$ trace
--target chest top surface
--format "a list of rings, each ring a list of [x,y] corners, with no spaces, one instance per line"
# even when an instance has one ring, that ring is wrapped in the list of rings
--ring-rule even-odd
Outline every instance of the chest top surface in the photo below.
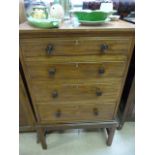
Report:
[[[133,35],[135,30],[135,25],[131,23],[129,23],[125,21],[120,20],[118,21],[112,21],[108,23],[106,23],[101,26],[83,26],[81,25],[77,27],[73,27],[69,21],[66,21],[59,26],[61,27],[54,29],[44,29],[33,27],[28,24],[28,22],[23,22],[25,23],[20,24],[19,29],[20,36],[28,34],[32,34],[32,35],[40,33],[47,34],[56,34],[54,33],[66,34],[70,33],[71,34],[80,34],[101,33],[129,33]]]

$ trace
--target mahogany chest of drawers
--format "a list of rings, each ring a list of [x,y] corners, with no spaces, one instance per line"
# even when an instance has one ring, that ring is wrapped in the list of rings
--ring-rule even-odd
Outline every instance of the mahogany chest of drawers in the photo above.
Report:
[[[120,99],[133,49],[134,45],[134,25],[122,21],[118,21],[98,27],[87,27],[81,26],[77,28],[72,28],[64,24],[58,29],[41,29],[33,28],[26,23],[20,24],[20,58],[26,78],[37,120],[37,126],[39,138],[42,143],[43,148],[46,148],[46,145],[43,132],[45,128],[49,127],[57,129],[57,128],[90,127],[103,127],[107,128],[109,138],[106,144],[111,145],[115,129],[117,125],[117,121],[115,120]]]

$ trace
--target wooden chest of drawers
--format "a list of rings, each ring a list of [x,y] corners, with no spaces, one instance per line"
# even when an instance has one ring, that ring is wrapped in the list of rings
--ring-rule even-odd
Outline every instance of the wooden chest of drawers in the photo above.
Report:
[[[39,29],[30,27],[25,23],[20,25],[20,57],[24,70],[37,118],[38,124],[38,128],[49,126],[53,126],[61,124],[80,124],[91,123],[93,126],[100,122],[109,122],[114,123],[124,83],[128,69],[134,43],[134,25],[122,21],[118,21],[105,26],[93,28],[89,27],[70,28],[66,25],[64,25],[59,29]]]

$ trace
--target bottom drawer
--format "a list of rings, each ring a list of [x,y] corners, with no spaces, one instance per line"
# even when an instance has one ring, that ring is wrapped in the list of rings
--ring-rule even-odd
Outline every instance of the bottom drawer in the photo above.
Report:
[[[44,124],[49,123],[61,123],[84,122],[101,121],[112,120],[113,118],[114,111],[115,107],[115,104],[110,104],[109,102],[109,104],[91,105],[80,105],[74,106],[70,105],[65,106],[55,105],[37,105],[37,109],[39,113],[40,118],[40,122]]]

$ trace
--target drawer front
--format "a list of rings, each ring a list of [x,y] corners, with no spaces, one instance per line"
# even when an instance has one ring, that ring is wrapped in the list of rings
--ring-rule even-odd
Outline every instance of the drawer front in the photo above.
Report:
[[[108,37],[102,38],[95,37],[93,38],[65,38],[61,39],[53,38],[48,38],[28,39],[21,39],[20,42],[24,57],[44,57],[61,56],[65,56],[84,55],[96,55],[124,54],[128,54],[128,52],[130,48],[131,43],[131,39],[126,37],[111,37],[113,38]]]
[[[113,62],[93,63],[77,63],[57,64],[53,64],[49,62],[31,62],[27,63],[27,66],[30,77],[35,80],[51,80],[56,82],[57,81],[63,80],[80,79],[86,80],[89,79],[101,79],[105,77],[122,77],[124,74],[126,63],[127,62],[123,61],[121,62]]]
[[[42,81],[33,83],[33,92],[37,103],[47,103],[55,105],[56,104],[75,104],[80,101],[81,103],[86,104],[93,103],[93,104],[97,103],[102,102],[116,101],[120,92],[121,83],[121,79],[116,79],[111,81],[107,80],[106,81],[108,82],[100,83],[89,83],[85,82],[82,84],[74,84],[66,85],[68,84],[59,85],[55,85],[50,82],[44,82]]]
[[[39,113],[40,121],[40,122],[44,124],[49,123],[63,123],[68,122],[66,123],[77,122],[84,122],[101,121],[105,121],[112,120],[113,118],[113,116],[115,105],[114,103],[109,103],[109,104],[91,105],[68,106],[62,106],[54,105],[56,106],[48,105],[37,105],[37,109]]]

